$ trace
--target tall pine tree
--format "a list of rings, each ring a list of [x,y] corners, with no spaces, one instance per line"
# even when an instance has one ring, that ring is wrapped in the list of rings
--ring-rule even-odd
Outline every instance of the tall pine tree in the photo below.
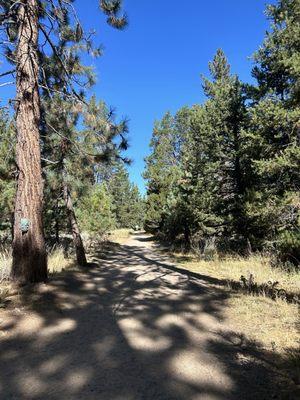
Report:
[[[26,0],[17,1],[3,0],[0,4],[0,21],[2,28],[1,33],[5,47],[4,53],[8,61],[16,67],[2,75],[16,74],[16,125],[17,129],[16,162],[18,170],[18,179],[15,206],[12,278],[21,282],[31,282],[42,281],[47,278],[47,260],[45,246],[42,217],[43,201],[43,184],[41,164],[40,133],[41,118],[40,101],[40,86],[47,89],[47,54],[51,51],[55,57],[56,63],[62,66],[65,70],[64,95],[80,98],[76,88],[81,86],[80,73],[76,68],[76,53],[60,52],[57,43],[66,39],[78,44],[77,49],[93,52],[91,42],[84,32],[76,14],[73,2]],[[120,29],[126,25],[126,18],[120,14],[121,0],[100,0],[100,7],[107,16],[107,20],[110,25]]]
[[[249,213],[256,227],[256,237],[260,239],[262,244],[266,244],[278,253],[279,257],[284,261],[288,260],[299,265],[300,259],[300,200],[299,196],[300,184],[300,38],[300,0],[281,0],[275,5],[268,6],[268,15],[272,22],[272,30],[267,33],[264,43],[254,57],[256,64],[253,70],[253,74],[259,84],[252,91],[255,95],[253,101],[253,105],[250,110],[251,118],[250,126],[244,136],[249,150],[253,168],[256,175],[253,198],[249,205]]]

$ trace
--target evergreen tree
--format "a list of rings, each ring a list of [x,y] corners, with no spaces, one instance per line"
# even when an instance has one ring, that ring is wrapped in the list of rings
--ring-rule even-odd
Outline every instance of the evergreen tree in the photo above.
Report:
[[[212,236],[222,237],[223,246],[226,241],[229,246],[245,246],[247,225],[244,207],[247,185],[244,151],[241,144],[241,133],[247,121],[247,115],[242,85],[236,76],[231,76],[229,66],[223,52],[219,49],[213,61],[209,64],[212,80],[204,79],[204,91],[208,98],[204,106],[195,106],[191,109],[181,109],[169,125],[167,129],[154,131],[153,140],[153,152],[147,160],[147,169],[145,175],[148,179],[148,195],[147,202],[150,219],[156,216],[150,206],[156,205],[159,212],[160,224],[159,229],[166,232],[173,239],[183,233],[186,244],[190,243],[191,237],[197,235],[202,239]],[[160,203],[156,199],[152,201],[154,196],[160,199]]]
[[[59,236],[58,229],[61,219],[68,219],[71,231],[78,264],[86,265],[85,252],[76,215],[76,203],[86,204],[87,201],[82,202],[82,198],[95,191],[94,186],[96,182],[96,171],[103,162],[108,164],[114,159],[118,157],[126,143],[125,134],[128,126],[123,122],[116,124],[113,119],[111,113],[103,102],[97,103],[93,96],[87,106],[83,105],[79,109],[76,103],[64,100],[60,96],[56,96],[44,105],[48,111],[44,118],[46,130],[49,126],[51,130],[47,132],[43,145],[43,151],[47,183],[49,205],[47,209],[49,216],[55,223],[54,227],[56,237]],[[78,119],[81,112],[85,116],[81,124],[84,128],[79,130],[77,126]],[[104,232],[106,224],[104,220],[104,227],[98,229],[100,234]]]
[[[214,214],[214,187],[216,183],[214,179],[214,174],[216,170],[215,162],[213,162],[212,154],[214,154],[215,146],[213,145],[210,128],[211,127],[207,112],[203,106],[195,106],[191,109],[190,124],[183,147],[180,163],[181,176],[173,199],[175,222],[177,229],[174,233],[177,235],[183,232],[186,247],[190,244],[191,237],[195,237],[196,234],[202,238],[216,231],[211,227],[220,223],[220,219]]]
[[[116,222],[113,210],[113,200],[111,195],[105,183],[103,183],[94,185],[84,197],[78,202],[77,210],[79,218],[79,222],[82,229],[88,232],[96,235],[100,235],[115,227]]]
[[[48,61],[47,50],[51,48],[56,64],[64,68],[64,95],[80,98],[76,88],[81,86],[80,74],[81,70],[77,68],[78,51],[85,50],[90,53],[97,53],[92,47],[89,37],[84,35],[84,31],[78,20],[74,6],[71,2],[27,0],[18,1],[4,0],[0,2],[0,12],[1,34],[6,45],[4,53],[8,61],[14,64],[15,68],[2,75],[6,76],[16,72],[16,89],[17,93],[16,124],[17,130],[16,163],[19,170],[15,206],[12,277],[16,280],[23,282],[42,281],[47,278],[47,262],[42,221],[43,187],[41,164],[40,133],[41,118],[40,101],[40,86],[49,91],[47,73]],[[107,20],[110,25],[120,29],[126,25],[126,17],[120,16],[121,0],[100,0],[100,7],[107,16]],[[56,43],[64,40],[76,42],[72,52],[61,52]],[[44,39],[39,40],[40,34]]]
[[[245,105],[245,98],[243,92],[243,87],[237,76],[230,76],[230,67],[222,50],[218,50],[213,61],[209,65],[212,81],[204,79],[204,91],[208,98],[204,107],[206,116],[206,121],[209,134],[204,140],[208,139],[207,146],[209,157],[209,164],[205,172],[210,171],[210,178],[213,183],[213,212],[216,217],[215,231],[221,234],[224,240],[228,240],[230,247],[234,246],[243,247],[247,234],[247,221],[244,210],[246,190],[249,183],[248,171],[245,167],[245,156],[242,144],[241,133],[247,122],[247,113]]]
[[[15,193],[14,175],[15,173],[14,155],[15,135],[15,129],[7,114],[2,109],[0,112],[0,213],[1,217],[0,222],[0,230],[8,231],[11,225],[13,216],[13,201]]]
[[[300,71],[299,66],[300,0],[281,0],[276,4],[268,7],[267,12],[272,21],[272,27],[262,46],[254,56],[256,64],[252,74],[258,81],[257,88],[242,84],[236,76],[232,76],[224,53],[220,49],[209,66],[212,80],[204,79],[203,88],[208,100],[201,106],[197,105],[186,111],[179,130],[175,128],[177,117],[166,116],[160,124],[156,124],[151,144],[151,153],[146,162],[146,170],[144,175],[148,182],[146,222],[172,239],[183,238],[186,243],[196,239],[203,248],[207,239],[214,239],[222,250],[245,250],[250,244],[253,249],[264,249],[266,245],[276,250],[282,260],[300,263],[300,209],[299,205],[300,169],[300,114],[299,103]]]
[[[69,225],[73,238],[74,247],[78,264],[83,266],[87,263],[82,239],[80,233],[73,205],[72,193],[79,187],[82,192],[87,185],[86,181],[92,174],[92,167],[88,168],[88,164],[83,162],[81,155],[77,153],[84,150],[80,148],[76,126],[78,115],[78,111],[71,102],[65,101],[59,96],[54,96],[47,105],[47,113],[44,118],[45,125],[52,128],[50,132],[46,129],[46,133],[43,144],[43,155],[44,173],[46,181],[46,197],[49,202],[45,210],[50,220],[54,221],[56,241],[59,241],[59,230],[64,226]],[[75,160],[77,164],[77,176],[73,175]],[[61,220],[67,220],[68,224],[61,223]]]
[[[146,159],[146,168],[143,176],[147,181],[147,204],[145,222],[146,229],[153,230],[162,229],[165,219],[165,208],[170,190],[177,180],[179,175],[178,166],[178,138],[175,133],[174,126],[174,119],[168,111],[160,121],[155,122],[153,133],[150,144],[151,154]]]
[[[258,94],[260,98],[273,91],[279,98],[282,101],[292,105],[299,105],[300,101],[300,54],[300,0],[280,0],[275,4],[267,6],[267,16],[272,22],[271,26],[272,30],[266,34],[263,44],[255,54],[254,59],[257,64],[252,71],[253,75],[258,81]]]
[[[132,228],[136,226],[142,227],[143,223],[143,203],[138,188],[130,182],[128,173],[124,166],[120,161],[114,167],[111,176],[108,181],[108,186],[109,192],[112,198],[112,202],[116,223],[117,228]]]
[[[145,207],[144,200],[141,195],[138,186],[133,184],[132,186],[131,184],[130,201],[130,227],[132,228],[139,227],[137,228],[142,228],[144,224],[144,219]]]
[[[164,208],[164,220],[161,229],[165,236],[172,240],[183,234],[187,247],[190,240],[191,228],[192,222],[187,200],[183,190],[183,186],[185,170],[183,165],[184,149],[186,148],[191,129],[191,124],[192,110],[187,107],[183,107],[174,116],[173,132],[172,134],[174,138],[173,143],[174,148],[173,153],[176,159],[176,168],[173,181],[170,187],[166,198],[166,202]]]
[[[267,10],[272,22],[272,30],[268,33],[262,46],[254,56],[256,63],[252,74],[257,78],[258,86],[252,90],[256,95],[254,99],[254,104],[250,111],[251,115],[250,127],[245,134],[245,138],[255,174],[255,187],[253,191],[253,197],[248,206],[250,215],[256,228],[253,233],[260,241],[261,245],[266,244],[276,249],[283,261],[289,260],[297,264],[300,259],[300,211],[299,200],[300,178],[300,51],[299,43],[300,29],[300,0],[281,0],[275,5],[269,6]]]

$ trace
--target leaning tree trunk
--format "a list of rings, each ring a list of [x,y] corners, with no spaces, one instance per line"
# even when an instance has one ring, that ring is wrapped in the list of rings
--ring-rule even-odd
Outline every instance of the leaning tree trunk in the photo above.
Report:
[[[81,266],[86,266],[87,262],[83,242],[81,237],[79,228],[76,217],[70,192],[66,178],[66,172],[63,168],[62,176],[63,174],[63,194],[66,207],[69,221],[71,228],[76,255],[77,263]]]
[[[19,7],[18,19],[19,23],[18,42],[16,53],[16,69],[17,73],[16,84],[17,93],[16,112],[17,139],[16,152],[16,161],[18,169],[18,177],[14,216],[13,262],[12,269],[12,278],[21,283],[45,281],[47,277],[47,261],[42,221],[43,187],[41,164],[39,128],[40,120],[40,111],[38,81],[39,70],[37,49],[38,45],[38,7],[37,0],[23,0]]]

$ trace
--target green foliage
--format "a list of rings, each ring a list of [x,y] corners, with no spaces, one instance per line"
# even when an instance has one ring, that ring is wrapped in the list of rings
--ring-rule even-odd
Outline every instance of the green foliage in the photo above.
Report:
[[[300,54],[299,50],[300,46],[300,0],[279,0],[277,4],[269,5],[267,9],[267,14],[272,22],[272,30],[267,34],[262,46],[255,54],[254,58],[257,64],[252,73],[259,83],[258,91],[260,95],[264,95],[272,91],[282,100],[290,103],[299,105],[300,97]]]
[[[146,229],[163,234],[169,239],[184,241],[187,246],[194,245],[204,253],[216,247],[223,251],[269,250],[275,253],[281,261],[299,264],[300,254],[300,0],[280,0],[266,9],[271,22],[271,27],[262,45],[254,56],[255,65],[252,72],[257,86],[244,85],[237,76],[232,75],[225,54],[219,49],[209,66],[210,78],[203,78],[203,88],[206,98],[205,104],[182,108],[174,116],[168,112],[154,126],[144,177],[147,182],[147,197],[145,201],[130,180],[123,162],[129,162],[122,154],[128,147],[126,136],[128,130],[126,121],[116,121],[113,113],[104,102],[97,102],[95,96],[83,103],[84,91],[93,84],[95,79],[92,69],[81,62],[81,53],[100,55],[101,51],[95,48],[76,17],[71,3],[54,1],[57,7],[51,7],[49,2],[41,2],[39,11],[41,40],[39,47],[41,100],[42,108],[41,132],[43,172],[45,181],[45,223],[48,236],[59,235],[59,230],[66,230],[66,208],[62,196],[64,184],[68,186],[82,229],[99,234],[115,227],[128,228],[145,225]],[[0,114],[0,229],[8,228],[13,208],[15,168],[13,160],[14,127],[5,113]],[[4,52],[13,63],[16,40],[16,14],[18,2],[11,7],[11,1],[1,1],[1,21],[7,29],[2,32],[11,39]],[[100,0],[99,5],[110,25],[122,30],[127,24],[126,15],[122,14],[122,0]]]
[[[114,167],[110,178],[108,181],[108,186],[109,192],[112,198],[112,204],[115,216],[116,224],[117,228],[132,228],[136,226],[142,227],[144,218],[144,208],[143,201],[140,195],[138,188],[129,181],[129,175],[123,164],[117,163]]]
[[[166,221],[168,210],[167,212],[168,195],[176,185],[180,176],[179,163],[182,145],[184,138],[181,128],[185,125],[187,117],[188,111],[189,110],[185,109],[180,111],[175,118],[169,112],[165,114],[161,121],[157,121],[155,124],[152,137],[150,144],[150,148],[152,152],[146,159],[146,169],[143,176],[147,181],[147,202],[145,222],[146,229],[154,231],[163,227]]]
[[[77,213],[80,226],[82,230],[98,235],[100,235],[115,227],[115,220],[113,210],[112,202],[112,198],[107,188],[106,184],[97,184],[99,185],[94,185],[78,204],[77,209]]]
[[[244,158],[241,143],[241,132],[247,121],[243,88],[236,76],[230,76],[230,69],[223,51],[219,50],[209,67],[213,80],[204,79],[204,90],[208,98],[204,106],[195,106],[190,109],[182,109],[172,118],[168,113],[160,124],[155,126],[151,144],[153,151],[147,160],[145,176],[148,180],[147,216],[150,221],[156,223],[157,228],[171,238],[183,235],[187,243],[191,241],[191,237],[196,235],[204,240],[211,236],[222,236],[223,240],[229,239],[240,243],[244,238],[245,218],[243,212],[243,204],[246,188],[244,173]]]
[[[193,230],[202,232],[203,237],[213,235],[219,237],[225,242],[232,242],[229,246],[244,246],[247,223],[244,213],[244,203],[248,180],[246,176],[246,167],[245,156],[240,133],[247,123],[247,117],[242,85],[236,76],[230,76],[230,68],[223,52],[218,50],[214,59],[209,65],[212,80],[204,79],[204,91],[209,98],[202,108],[195,107],[193,111],[192,125],[183,161],[183,167],[186,172],[184,183],[182,187],[184,195],[188,202],[195,199],[192,209],[194,224]]]
[[[271,250],[281,261],[299,264],[300,260],[300,103],[300,19],[300,0],[279,0],[276,4],[268,7],[267,12],[272,24],[263,44],[254,56],[255,64],[253,75],[257,80],[257,86],[243,85],[237,77],[230,74],[230,67],[222,50],[218,50],[209,67],[211,79],[203,78],[203,88],[207,98],[205,104],[182,110],[173,117],[168,113],[155,125],[151,142],[151,154],[146,160],[146,170],[143,176],[147,179],[146,224],[173,240],[183,240],[187,245],[196,244],[203,253],[210,242],[221,251]]]
[[[277,238],[276,248],[278,252],[281,261],[286,262],[290,262],[294,264],[299,264],[300,254],[300,234],[299,229],[296,231],[284,231],[280,233]]]
[[[126,14],[121,15],[122,1],[123,0],[100,0],[100,6],[102,10],[107,16],[107,20],[108,24],[118,29],[123,29],[127,26],[128,22]]]
[[[68,187],[68,192],[73,194],[75,202],[80,200],[93,185],[98,164],[109,158],[119,157],[121,152],[127,145],[125,135],[127,128],[124,121],[118,124],[114,123],[112,113],[103,102],[97,103],[94,97],[88,102],[84,100],[87,91],[95,82],[95,75],[92,67],[84,65],[83,60],[88,55],[93,57],[101,55],[101,49],[94,47],[92,30],[86,31],[81,23],[73,1],[64,1],[56,0],[30,3],[24,2],[14,2],[3,0],[0,4],[1,41],[4,55],[9,63],[16,65],[15,55],[18,44],[18,30],[23,21],[19,14],[23,6],[28,12],[29,18],[34,18],[35,11],[38,19],[38,34],[40,39],[37,46],[38,58],[38,76],[33,77],[38,79],[41,101],[41,120],[37,120],[41,132],[43,177],[45,181],[45,200],[44,219],[47,236],[59,235],[59,230],[66,230],[66,206],[62,198],[63,188]],[[107,17],[108,24],[118,29],[124,28],[127,23],[126,15],[122,13],[122,0],[101,0],[98,7]],[[2,198],[0,200],[0,209],[4,223],[11,212],[11,197],[13,193],[12,185],[6,180],[3,184]],[[0,141],[0,174],[10,174],[10,159],[2,154],[6,152],[9,135],[5,134],[4,140],[1,126]],[[13,70],[5,72],[2,76],[14,74]],[[9,156],[14,152],[8,152]],[[0,186],[2,190],[2,179]],[[83,124],[85,129],[81,129]],[[121,139],[117,140],[118,135]]]
[[[89,232],[101,234],[115,228],[133,228],[136,226],[142,227],[144,216],[144,204],[137,187],[130,183],[128,173],[123,164],[119,163],[110,165],[111,172],[108,179],[97,183],[90,187],[82,199],[78,201],[76,209],[80,224],[83,229]]]
[[[141,195],[137,186],[133,184],[131,184],[130,198],[130,211],[129,215],[130,227],[133,228],[138,227],[141,229],[144,225],[144,220],[145,216],[144,215],[145,209],[144,200],[141,196]],[[127,225],[129,225],[128,222]]]
[[[253,190],[256,194],[251,204],[252,216],[255,225],[260,225],[259,221],[264,220],[265,231],[262,237],[262,243],[266,242],[273,247],[281,260],[299,264],[300,245],[299,241],[300,223],[300,198],[299,194],[300,184],[300,39],[300,0],[280,0],[277,4],[268,7],[268,14],[272,21],[272,31],[268,33],[263,45],[254,57],[257,64],[252,72],[258,81],[254,105],[249,111],[250,117],[250,124],[244,136],[255,176]],[[257,204],[256,199],[259,199],[261,213],[253,213]]]
[[[92,30],[87,29],[81,24],[74,0],[68,1],[52,0],[50,1],[37,1],[35,6],[39,24],[38,27],[40,40],[38,45],[39,61],[39,76],[41,91],[49,94],[60,93],[62,97],[81,100],[86,89],[92,85],[95,79],[92,68],[83,64],[81,60],[84,53],[93,57],[102,55],[101,48],[94,47]],[[9,63],[15,64],[15,51],[17,43],[19,25],[21,21],[18,15],[22,2],[13,2],[9,0],[0,0],[0,19],[1,27],[0,36],[4,55]],[[122,0],[99,0],[99,8],[107,17],[107,23],[118,30],[123,29],[127,24],[127,17],[122,11]]]
[[[11,221],[14,205],[15,186],[14,171],[15,170],[14,159],[15,128],[3,110],[0,113],[0,216],[1,214],[0,223],[0,230],[4,230],[9,231],[10,229]]]

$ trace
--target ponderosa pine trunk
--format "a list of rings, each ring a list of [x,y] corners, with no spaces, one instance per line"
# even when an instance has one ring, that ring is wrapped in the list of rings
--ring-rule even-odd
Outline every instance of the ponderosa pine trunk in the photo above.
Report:
[[[46,281],[47,277],[47,259],[45,247],[42,218],[43,194],[43,184],[41,164],[39,124],[40,126],[40,104],[38,84],[39,69],[38,60],[38,0],[23,0],[19,6],[18,19],[19,23],[18,40],[16,52],[16,88],[17,92],[16,111],[17,140],[16,149],[16,160],[18,171],[17,191],[15,200],[14,223],[13,253],[12,276],[13,280],[23,283]]]
[[[74,246],[75,248],[77,263],[81,266],[86,266],[87,262],[84,247],[76,217],[70,192],[66,178],[66,172],[64,168],[62,173],[63,177],[63,193],[65,204],[67,211],[69,222],[71,228]]]

